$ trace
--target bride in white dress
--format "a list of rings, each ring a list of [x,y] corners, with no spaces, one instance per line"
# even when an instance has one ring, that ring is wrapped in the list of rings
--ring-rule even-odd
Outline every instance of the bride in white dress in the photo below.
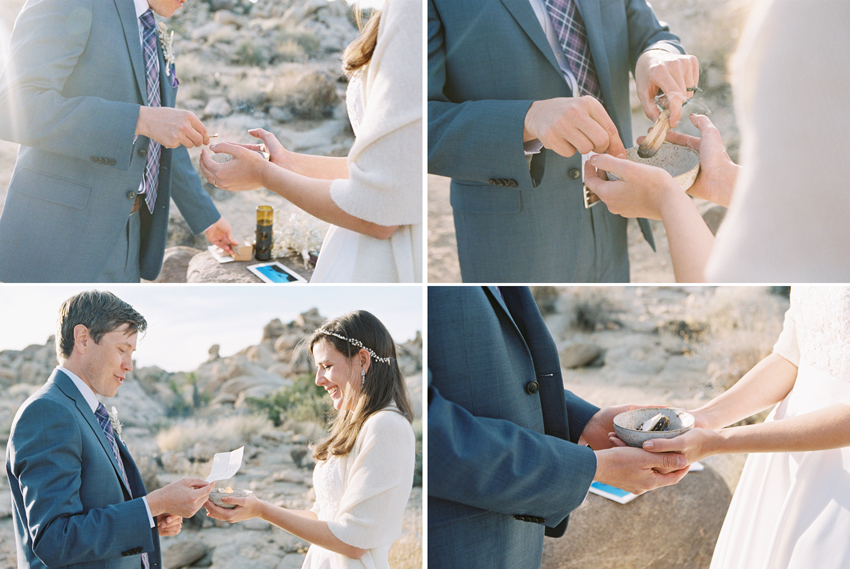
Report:
[[[731,389],[694,412],[700,427],[674,439],[654,441],[652,451],[676,451],[685,454],[691,462],[716,453],[750,453],[724,522],[710,568],[715,569],[843,569],[850,567],[850,373],[850,287],[792,287],[791,306],[786,315],[784,329],[771,354],[751,370]],[[777,403],[763,424],[722,428]]]
[[[235,159],[218,165],[207,152],[202,152],[201,169],[208,180],[224,190],[241,191],[266,187],[312,215],[330,223],[311,282],[422,282],[422,119],[423,101],[422,78],[422,4],[417,0],[387,0],[381,13],[371,17],[360,37],[349,46],[343,56],[344,69],[350,78],[346,101],[355,139],[347,158],[314,156],[287,151],[272,133],[258,128],[248,133],[263,140],[271,161],[263,161],[255,151],[261,146],[223,143],[210,146],[211,151],[231,154]]]
[[[411,424],[413,415],[404,380],[398,366],[395,346],[389,333],[377,318],[365,311],[356,311],[327,322],[311,336],[309,343],[317,368],[316,383],[326,389],[338,413],[328,438],[313,449],[317,464],[312,478],[317,501],[311,510],[295,511],[270,504],[255,497],[222,499],[238,506],[230,511],[208,502],[204,505],[211,517],[233,523],[257,516],[311,543],[302,568],[313,569],[389,569],[388,557],[390,546],[401,534],[402,518],[412,487],[415,458],[415,438]]]

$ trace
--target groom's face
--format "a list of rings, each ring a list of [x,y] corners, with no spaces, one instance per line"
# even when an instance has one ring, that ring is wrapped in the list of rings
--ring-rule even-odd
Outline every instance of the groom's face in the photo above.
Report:
[[[148,0],[148,4],[153,11],[160,16],[166,18],[170,18],[185,2],[185,0]]]
[[[98,394],[105,397],[114,397],[126,378],[126,374],[132,370],[132,355],[135,350],[138,334],[130,330],[130,325],[125,324],[115,330],[106,333],[97,344],[90,336],[82,340],[80,348],[83,353],[82,361],[83,381]]]

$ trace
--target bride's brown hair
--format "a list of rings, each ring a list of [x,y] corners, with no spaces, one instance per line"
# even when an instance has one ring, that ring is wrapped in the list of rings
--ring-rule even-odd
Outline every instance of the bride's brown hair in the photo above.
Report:
[[[342,55],[343,69],[346,75],[350,76],[369,63],[372,57],[376,44],[381,12],[373,11],[364,27],[362,20],[362,13],[358,3],[355,7],[355,17],[358,27],[361,32],[357,39],[347,46]]]
[[[317,460],[327,460],[331,455],[342,456],[351,452],[362,426],[370,416],[394,403],[400,413],[412,423],[413,413],[404,377],[398,365],[396,347],[390,334],[378,318],[366,311],[354,311],[327,322],[309,338],[310,353],[318,342],[327,341],[353,365],[352,360],[360,354],[361,350],[370,351],[370,363],[362,388],[354,401],[344,401],[332,424],[329,436],[314,448],[313,457]],[[356,346],[351,340],[359,342],[364,348]],[[388,362],[377,360],[375,356],[384,359],[388,358]]]

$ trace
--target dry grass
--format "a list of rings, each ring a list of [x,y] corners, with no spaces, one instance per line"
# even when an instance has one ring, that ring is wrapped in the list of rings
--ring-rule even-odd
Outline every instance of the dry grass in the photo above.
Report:
[[[195,419],[189,419],[178,423],[158,433],[156,438],[160,451],[185,451],[200,442],[208,443],[217,447],[226,448],[236,448],[255,435],[262,434],[273,430],[273,425],[267,418],[256,415],[230,415],[213,422]]]
[[[422,542],[422,523],[421,506],[409,505],[403,520],[402,535],[392,546],[389,553],[389,565],[394,569],[421,569],[423,561]],[[421,501],[421,493],[414,491],[410,501]]]

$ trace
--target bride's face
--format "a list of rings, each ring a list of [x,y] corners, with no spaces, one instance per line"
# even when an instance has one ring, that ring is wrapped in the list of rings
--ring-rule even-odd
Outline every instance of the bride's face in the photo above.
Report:
[[[354,402],[360,393],[361,383],[360,369],[357,365],[358,358],[354,357],[350,359],[340,352],[329,342],[322,339],[313,345],[313,356],[317,366],[316,384],[326,389],[331,398],[334,409],[341,410],[344,406],[349,409],[353,408]]]

